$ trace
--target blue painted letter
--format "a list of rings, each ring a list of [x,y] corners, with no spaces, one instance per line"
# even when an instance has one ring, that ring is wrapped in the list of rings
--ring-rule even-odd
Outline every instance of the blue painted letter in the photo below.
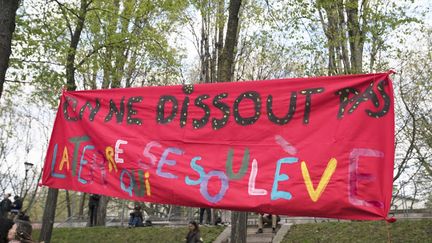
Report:
[[[87,180],[86,180],[81,177],[81,173],[82,171],[83,165],[87,164],[88,162],[89,161],[85,160],[84,156],[87,149],[92,150],[95,148],[94,146],[90,145],[86,145],[83,150],[81,157],[79,170],[78,177],[78,181],[82,183],[83,184],[87,184]]]
[[[134,179],[132,175],[125,169],[123,169],[120,176],[121,188],[124,191],[129,193],[129,196],[132,196],[132,189],[134,186]],[[126,188],[126,186],[123,180],[123,175],[126,174],[129,178],[130,183],[128,188]]]
[[[168,160],[167,157],[169,153],[173,153],[179,155],[183,154],[183,150],[173,147],[168,147],[163,153],[160,160],[159,161],[157,169],[157,175],[161,176],[162,177],[169,178],[173,179],[178,177],[177,176],[171,173],[167,172],[162,172],[162,168],[164,164],[170,165],[172,166],[176,164],[176,161],[174,160]]]
[[[290,164],[292,164],[298,162],[298,158],[292,157],[286,157],[288,158],[283,158],[278,160],[273,184],[271,196],[271,200],[274,200],[282,198],[289,200],[290,200],[292,196],[291,193],[283,191],[278,191],[278,182],[281,181],[285,181],[289,179],[288,175],[284,174],[280,174],[281,165],[285,163]]]
[[[190,177],[186,175],[185,182],[188,185],[197,185],[201,183],[205,175],[205,173],[204,168],[197,164],[196,163],[197,160],[201,160],[201,157],[199,156],[197,156],[192,159],[190,165],[191,163],[191,168],[195,170],[199,175],[199,178],[195,180],[190,179]]]
[[[51,176],[54,177],[64,179],[66,177],[65,174],[62,174],[54,172],[55,166],[55,161],[57,156],[58,144],[55,144],[53,154],[51,168]]]

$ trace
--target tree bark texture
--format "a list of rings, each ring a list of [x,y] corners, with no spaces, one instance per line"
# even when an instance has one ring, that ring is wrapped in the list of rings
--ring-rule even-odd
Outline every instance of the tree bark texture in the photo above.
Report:
[[[239,29],[239,15],[241,3],[241,0],[231,0],[229,4],[229,10],[227,28],[225,37],[225,41],[223,47],[222,52],[218,60],[218,71],[217,78],[219,82],[228,82],[232,81],[233,76],[234,64],[234,60],[236,53],[235,49],[237,45]],[[242,243],[246,243],[247,229],[247,212],[237,212],[233,211],[231,217],[232,228],[231,229],[231,242]]]
[[[247,229],[247,212],[244,212],[232,211],[231,218],[231,226],[232,224],[231,231],[231,235],[230,242],[242,243],[246,243]]]
[[[71,198],[70,194],[68,190],[66,190],[65,193],[66,200],[67,212],[67,216],[68,218],[72,217],[72,207]]]
[[[109,197],[101,195],[98,206],[97,211],[96,225],[99,226],[105,226],[106,222],[106,213],[109,200]]]
[[[358,0],[349,0],[346,4],[346,8],[348,28],[348,32],[350,48],[351,56],[350,61],[351,59],[351,73],[362,73],[362,59],[364,42],[365,36],[364,38],[364,33],[360,25],[359,16],[359,9]],[[367,5],[367,0],[365,0],[362,7],[364,12]],[[363,12],[363,17],[365,14]]]
[[[58,194],[58,189],[53,188],[49,188],[48,190],[48,194],[46,199],[45,208],[42,221],[42,226],[39,238],[40,243],[41,242],[49,243],[51,242],[51,238],[53,227],[55,216],[57,202]]]
[[[9,60],[11,53],[11,45],[13,33],[15,29],[15,22],[16,12],[19,6],[20,2],[19,0],[0,0],[0,98],[1,98],[5,81],[6,73],[9,66]]]
[[[341,0],[318,0],[317,5],[318,11],[325,35],[327,39],[328,57],[328,75],[356,73],[362,73],[363,69],[362,66],[365,37],[364,25],[366,24],[367,13],[369,10],[368,0],[361,1],[363,5],[359,6],[359,0],[348,0],[345,2]],[[325,13],[326,18],[323,17]]]
[[[74,76],[75,74],[75,62],[76,52],[80,39],[82,31],[84,27],[85,17],[91,2],[86,0],[81,0],[80,5],[80,9],[78,15],[76,26],[75,30],[71,34],[71,40],[69,48],[67,55],[65,69],[66,67],[66,78],[67,90],[75,90],[77,86],[76,85]],[[50,242],[52,233],[53,225],[55,218],[56,205],[57,201],[58,193],[58,189],[54,188],[49,188],[43,219],[42,224],[42,228],[40,237],[40,241]]]
[[[229,4],[229,14],[225,39],[224,47],[221,55],[218,61],[218,78],[219,82],[228,82],[232,80],[234,65],[235,52],[234,51],[237,44],[238,37],[239,17],[239,12],[241,4],[241,0],[231,0]]]
[[[80,202],[79,206],[78,217],[79,219],[83,219],[84,217],[84,210],[86,198],[87,193],[86,195],[86,193],[82,193],[81,197],[80,198]]]
[[[76,67],[75,66],[75,62],[76,54],[81,35],[83,29],[86,16],[90,2],[86,0],[82,0],[80,4],[80,9],[78,14],[77,19],[75,30],[71,34],[71,41],[70,43],[66,61],[66,72],[67,90],[75,90],[76,88],[75,78],[74,76]]]

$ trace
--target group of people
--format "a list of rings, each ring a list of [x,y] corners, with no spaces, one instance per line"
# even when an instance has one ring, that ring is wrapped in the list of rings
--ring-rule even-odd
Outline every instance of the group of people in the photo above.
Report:
[[[257,222],[258,226],[257,234],[262,233],[263,233],[263,229],[264,225],[268,225],[272,227],[272,232],[275,233],[276,231],[277,224],[280,219],[280,217],[276,215],[268,214],[260,214],[262,213],[258,214],[258,218]],[[200,208],[199,223],[201,225],[205,222],[207,223],[205,224],[210,224],[211,220],[211,209],[209,208]],[[217,225],[223,221],[221,217],[216,217],[215,220],[214,224]],[[206,218],[204,217],[206,214]]]
[[[258,219],[258,229],[257,233],[263,233],[263,229],[264,225],[271,224],[272,228],[272,232],[275,233],[276,231],[277,224],[278,220],[280,220],[278,216],[277,215],[267,214],[259,214]],[[189,224],[189,230],[187,234],[185,239],[186,243],[202,243],[203,241],[200,231],[198,223],[194,221],[190,221]],[[200,224],[204,223],[203,222],[205,212],[207,212],[207,221],[209,224],[211,217],[211,212],[209,208],[200,208]],[[216,219],[216,225],[217,223],[218,219],[217,221]]]
[[[29,217],[21,212],[22,204],[22,200],[17,196],[14,197],[14,202],[10,201],[11,194],[6,193],[3,199],[0,203],[0,243],[32,243],[32,227],[29,220]],[[137,227],[150,226],[151,222],[147,220],[144,224],[144,218],[139,205],[137,205],[130,214],[129,227]],[[189,230],[185,239],[186,243],[203,243],[199,227],[199,224],[195,221],[189,221]],[[277,215],[265,214],[259,214],[258,219],[258,229],[257,233],[263,233],[263,226],[266,224],[271,224],[273,232],[274,233],[276,229],[278,219]],[[96,225],[96,214],[100,197],[99,195],[94,194],[90,196],[89,205],[90,226]],[[203,223],[205,212],[207,215],[207,223],[210,223],[211,219],[211,210],[208,208],[200,208],[200,224]],[[216,220],[216,224],[221,221],[220,217]]]
[[[219,210],[215,211],[215,213],[216,216],[215,219],[213,223],[216,225],[223,224],[227,224],[225,223],[229,222],[230,216],[230,211],[226,210]],[[212,224],[211,214],[211,209],[209,208],[200,208],[199,213],[199,223],[200,225],[207,224]],[[204,217],[206,213],[206,218],[204,218]]]
[[[151,226],[151,221],[148,220],[144,222],[144,220],[143,215],[141,211],[141,207],[138,205],[136,205],[133,210],[130,214],[129,222],[128,224],[130,228],[135,227]],[[91,194],[89,200],[88,207],[89,205],[89,226],[91,227],[97,225],[97,215],[99,204],[100,199],[100,195],[96,194]]]
[[[272,227],[272,233],[276,233],[277,225],[280,220],[280,216],[273,214],[267,214],[259,213],[257,222],[258,226],[257,234],[263,233],[263,228],[266,224]],[[186,243],[199,243],[203,242],[200,232],[198,223],[194,221],[189,221],[189,230],[185,240],[186,240]],[[201,226],[203,223],[205,218],[204,217],[206,214],[206,221],[209,225],[211,221],[211,208],[200,208],[199,223]],[[215,223],[215,225],[222,222],[221,217],[217,217]]]
[[[0,203],[0,217],[4,218],[8,218],[12,219],[17,216],[20,212],[22,208],[22,200],[19,196],[15,196],[13,203],[10,199],[11,195],[10,193],[5,193],[3,199]]]
[[[9,199],[12,195],[10,193],[6,193],[3,199],[0,203],[0,243],[32,243],[32,226],[30,223],[28,216],[21,212],[22,205],[22,201],[19,196],[15,196],[13,202]]]

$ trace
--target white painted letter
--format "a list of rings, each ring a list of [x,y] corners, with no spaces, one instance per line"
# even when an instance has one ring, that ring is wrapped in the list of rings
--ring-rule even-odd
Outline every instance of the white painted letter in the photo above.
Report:
[[[255,159],[253,159],[251,171],[249,179],[248,190],[248,194],[251,195],[267,195],[267,190],[263,189],[256,189],[255,187],[255,183],[258,169],[257,166],[257,160]]]
[[[123,149],[120,149],[120,145],[125,144],[129,143],[128,142],[123,140],[120,140],[120,139],[116,141],[115,148],[115,162],[118,163],[124,163],[124,160],[123,159],[118,157],[118,155],[124,152]]]

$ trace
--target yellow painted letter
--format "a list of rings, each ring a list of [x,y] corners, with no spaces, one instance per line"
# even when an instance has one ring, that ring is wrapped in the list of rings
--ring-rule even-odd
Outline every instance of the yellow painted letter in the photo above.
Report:
[[[145,172],[145,180],[146,194],[149,196],[151,196],[151,192],[149,180],[150,175],[149,172]]]
[[[333,157],[328,163],[323,175],[320,180],[317,189],[315,190],[312,183],[306,163],[303,160],[301,163],[301,167],[302,173],[306,187],[311,198],[313,202],[317,202],[320,197],[322,193],[325,189],[330,180],[330,179],[334,172],[337,166],[337,160]]]
[[[106,158],[108,161],[109,172],[111,172],[114,167],[115,172],[119,171],[118,170],[116,164],[114,160],[114,151],[112,147],[111,146],[107,146],[105,150],[105,154]]]
[[[59,170],[62,171],[63,169],[64,163],[66,163],[66,167],[69,172],[69,164],[68,153],[66,145],[64,148],[62,159],[60,163]]]

